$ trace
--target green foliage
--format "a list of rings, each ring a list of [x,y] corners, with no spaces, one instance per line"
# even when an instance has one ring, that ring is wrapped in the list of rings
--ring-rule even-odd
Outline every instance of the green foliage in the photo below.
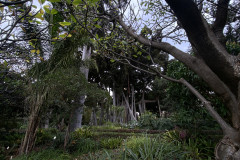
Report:
[[[70,155],[67,153],[61,150],[53,149],[44,149],[46,150],[35,152],[33,152],[28,155],[24,155],[14,158],[14,160],[70,160],[72,159],[71,155]]]
[[[43,145],[53,140],[54,137],[52,136],[51,132],[48,131],[50,130],[44,129],[39,129],[37,132],[37,136],[36,145]]]
[[[107,149],[114,149],[119,148],[122,144],[123,139],[119,138],[103,138],[105,139],[101,139],[100,142],[101,147]]]
[[[7,146],[11,147],[15,145],[18,145],[16,146],[20,145],[21,141],[22,137],[23,139],[23,134],[16,132],[10,132],[0,131],[0,147],[2,146],[7,147]]]
[[[180,147],[177,146],[172,143],[167,143],[163,141],[159,141],[161,140],[158,138],[141,137],[136,139],[134,138],[129,141],[126,142],[126,150],[127,156],[129,159],[140,160],[148,159],[151,160],[155,160],[160,159],[158,160],[165,159],[180,159],[183,157],[183,153],[181,152]]]
[[[162,141],[164,141],[167,143],[173,143],[177,146],[180,147],[184,154],[185,159],[207,159],[211,158],[210,159],[214,157],[214,149],[217,142],[213,141],[213,139],[209,139],[209,137],[205,135],[206,136],[202,136],[192,137],[188,135],[186,135],[183,139],[181,136],[181,132],[185,131],[183,130],[177,129],[179,130],[172,130],[167,132],[162,135],[161,136]]]
[[[95,136],[94,132],[91,131],[90,128],[86,127],[88,128],[80,128],[73,132],[72,135],[72,139],[74,140],[78,140],[82,138],[93,138]]]
[[[238,55],[240,52],[240,44],[235,42],[228,41],[226,44],[227,51],[231,54],[234,55]]]
[[[96,141],[92,139],[88,138],[80,138],[82,139],[78,139],[74,140],[74,139],[71,141],[69,146],[68,147],[68,151],[72,153],[74,152],[80,154],[85,154],[91,152],[93,152],[99,149],[100,147],[99,143]]]
[[[187,110],[183,108],[180,108],[180,109],[172,114],[170,118],[175,125],[181,127],[179,128],[184,128],[188,129],[192,131],[208,129],[215,129],[219,128],[218,124],[215,123],[208,114],[206,110],[200,110],[197,112],[192,111],[194,110]]]
[[[107,122],[105,123],[101,126],[91,126],[92,131],[93,130],[98,129],[103,130],[107,130],[110,129],[108,130],[117,129],[121,129],[122,128],[120,124],[118,124],[110,122]]]
[[[55,148],[56,148],[64,143],[64,138],[63,133],[61,133],[56,129],[51,128],[49,129],[39,129],[37,132],[36,146],[37,145],[50,145]]]
[[[159,130],[163,130],[167,129],[168,130],[173,128],[174,126],[173,121],[171,119],[167,118],[156,118],[158,117],[150,112],[147,112],[142,115],[141,115],[139,120],[138,123],[139,128],[148,129]]]
[[[171,118],[175,121],[177,125],[183,127],[199,129],[206,125],[206,126],[211,128],[217,126],[212,123],[213,121],[212,117],[208,113],[202,105],[202,103],[185,87],[181,84],[169,82],[167,90],[168,95],[167,100],[174,102],[172,110],[177,110]],[[211,90],[202,79],[188,68],[184,66],[185,65],[178,61],[172,61],[168,66],[167,75],[174,78],[178,79],[183,78],[195,87],[206,99],[211,102],[212,106],[216,107],[216,109],[220,115],[228,121],[229,116],[229,112],[223,104],[222,100],[213,92]]]
[[[195,139],[189,139],[182,144],[182,148],[185,152],[186,150],[185,157],[187,159],[200,159],[198,160],[209,159],[214,158],[214,152],[215,144],[211,141],[204,139],[197,138]]]
[[[150,140],[150,138],[145,136],[135,137],[137,136],[133,136],[128,138],[127,138],[124,144],[127,148],[132,150],[132,151],[136,153],[137,151],[138,153],[138,149],[144,146],[145,143]]]
[[[24,115],[24,78],[21,77],[21,75],[9,70],[9,69],[6,65],[2,64],[0,64],[0,111],[1,109],[0,118],[0,129],[4,129],[7,131],[9,131],[14,128],[18,128],[19,126],[19,122],[22,122],[21,117],[25,116]]]
[[[8,159],[7,157],[11,155],[17,154],[16,153],[16,151],[19,147],[21,143],[21,141],[24,135],[20,133],[11,131],[13,132],[0,131],[0,159]]]

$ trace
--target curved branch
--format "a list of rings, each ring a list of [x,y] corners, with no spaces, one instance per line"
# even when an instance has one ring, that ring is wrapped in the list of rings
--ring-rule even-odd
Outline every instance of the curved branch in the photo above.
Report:
[[[195,54],[202,58],[208,66],[231,90],[237,96],[237,85],[240,78],[240,72],[236,69],[240,68],[236,62],[236,57],[230,55],[226,50],[206,21],[201,14],[196,5],[192,0],[183,0],[179,1],[173,0],[166,0],[166,1],[174,12],[174,13],[182,25],[187,34],[189,40],[193,48],[195,48],[197,52]],[[217,17],[215,24],[219,24],[220,28],[224,27],[224,21],[225,17]],[[227,0],[219,0],[222,2],[227,2]],[[224,13],[224,16],[226,16],[227,13]]]
[[[165,79],[173,82],[180,83],[187,87],[202,103],[208,111],[212,118],[215,119],[222,129],[225,136],[226,135],[231,135],[233,131],[234,133],[236,130],[231,127],[214,109],[211,105],[211,103],[204,98],[193,86],[184,79],[182,78],[178,80],[171,77],[169,77],[160,73],[160,72],[155,69],[149,67],[149,69],[150,69],[157,74],[157,76],[161,77]],[[129,65],[139,70],[141,70],[147,73],[149,73],[149,71],[143,70],[140,68],[131,64],[129,61],[127,61]],[[150,72],[150,74],[155,74],[151,72]]]
[[[0,1],[1,4],[4,4],[0,6],[1,7],[9,6],[12,5],[23,4],[31,0],[24,0],[26,1],[22,1],[10,2]]]
[[[224,28],[227,20],[228,12],[228,7],[230,0],[219,0],[217,5],[217,9],[215,19],[213,26],[214,31],[216,29],[220,29],[222,32]]]
[[[198,58],[195,57],[180,50],[168,43],[164,42],[155,42],[136,34],[136,33],[122,21],[121,17],[118,17],[118,22],[129,35],[141,43],[145,45],[152,46],[159,49],[164,51],[170,54],[177,59],[182,62],[196,73],[212,88],[214,92],[222,97],[233,115],[233,121],[235,125],[234,126],[239,129],[240,125],[239,119],[238,116],[240,115],[235,113],[239,110],[237,107],[238,105],[237,100],[235,96],[228,87],[206,64],[202,59]]]
[[[14,24],[13,24],[9,30],[7,35],[2,39],[0,41],[5,41],[6,42],[5,39],[6,41],[9,37],[11,33],[16,26],[23,18],[27,16],[27,15],[31,10],[31,8],[32,4],[28,9],[21,17],[16,20]],[[4,43],[0,46],[3,46],[5,43]]]

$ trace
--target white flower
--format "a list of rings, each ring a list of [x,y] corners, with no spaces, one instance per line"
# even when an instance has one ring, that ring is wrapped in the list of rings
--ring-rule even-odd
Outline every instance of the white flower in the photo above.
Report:
[[[56,136],[54,136],[53,138],[55,141],[56,137]]]
[[[9,145],[6,149],[8,150],[9,149]]]

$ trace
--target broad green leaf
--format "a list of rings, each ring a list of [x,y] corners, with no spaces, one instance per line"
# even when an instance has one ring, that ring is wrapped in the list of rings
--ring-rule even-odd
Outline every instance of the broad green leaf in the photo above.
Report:
[[[29,43],[32,47],[36,48],[35,47],[31,41],[29,41]]]
[[[50,6],[48,5],[44,5],[44,8],[48,8],[49,10]]]
[[[3,14],[4,8],[4,7],[0,7],[0,10]],[[2,5],[1,2],[0,5]]]
[[[44,10],[49,14],[51,14],[51,11],[49,9],[49,5],[45,5],[44,7],[43,5]]]
[[[61,0],[48,0],[53,3],[57,2],[61,2]]]
[[[67,0],[65,1],[69,4],[71,4],[71,0]]]
[[[67,36],[65,34],[61,34],[60,36],[59,34],[59,37],[64,38]]]
[[[111,59],[110,62],[112,62],[112,63],[116,61],[113,59]]]
[[[52,9],[51,11],[51,15],[52,13],[53,15],[58,13],[59,12],[55,9]]]
[[[35,15],[35,19],[36,18],[43,20],[44,20],[43,16],[42,18],[43,14],[39,13]]]
[[[148,55],[146,58],[149,60],[151,60],[151,57]]]
[[[45,0],[41,0],[42,5],[44,2],[45,4]]]
[[[44,14],[44,13],[43,9],[40,9],[40,13],[43,14]]]
[[[96,18],[92,20],[95,22],[98,21],[99,18]]]
[[[68,26],[72,24],[69,22],[60,22],[58,23],[62,26]]]
[[[42,23],[38,21],[34,21],[38,24],[42,24]]]
[[[37,50],[36,53],[39,54],[40,54],[40,50]]]
[[[71,17],[72,21],[76,23],[76,20],[74,16],[72,14]]]
[[[92,3],[96,3],[100,0],[91,0]]]
[[[36,5],[32,5],[33,8],[37,9],[37,6]]]
[[[36,50],[32,50],[29,52],[34,53],[36,52]]]
[[[133,57],[137,58],[138,56],[137,55],[133,55]]]
[[[70,35],[69,33],[67,37],[72,37],[71,33]]]
[[[74,5],[78,5],[83,2],[82,1],[82,0],[74,0],[72,4]]]
[[[4,60],[4,65],[5,67],[9,65],[8,64],[6,60]]]
[[[99,25],[97,24],[93,26],[97,27],[95,28],[103,28]]]
[[[96,38],[99,39],[98,33],[97,35],[96,33]]]
[[[142,53],[143,52],[139,51],[138,50],[137,55],[142,55]]]

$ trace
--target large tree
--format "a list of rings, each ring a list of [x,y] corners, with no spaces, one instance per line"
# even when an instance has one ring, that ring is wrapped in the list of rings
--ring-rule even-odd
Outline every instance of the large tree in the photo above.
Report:
[[[212,7],[213,14],[209,13],[212,19],[207,19],[206,12],[203,12],[205,1],[181,0],[183,1],[167,0],[165,2],[159,1],[154,1],[150,3],[158,3],[158,7],[155,8],[156,16],[160,19],[163,15],[157,10],[162,10],[165,15],[167,11],[169,15],[176,16],[177,20],[175,24],[180,28],[184,29],[184,30],[194,52],[193,56],[179,49],[167,42],[161,42],[153,41],[136,33],[132,28],[124,23],[124,20],[121,15],[117,19],[120,25],[124,28],[127,33],[140,42],[146,45],[150,45],[168,53],[183,63],[200,76],[210,87],[213,91],[223,99],[225,105],[230,111],[232,120],[231,124],[226,123],[216,111],[210,106],[209,112],[220,125],[224,133],[224,137],[216,147],[216,159],[240,159],[240,130],[239,132],[240,124],[240,83],[239,57],[231,54],[226,49],[226,41],[224,33],[224,29],[227,23],[230,9],[231,13],[235,13],[235,18],[232,19],[239,21],[237,18],[238,10],[237,11],[229,4],[229,0],[220,0],[216,3],[213,1],[209,1],[208,5]],[[198,97],[202,101],[205,106],[209,106],[210,102],[204,100]]]

